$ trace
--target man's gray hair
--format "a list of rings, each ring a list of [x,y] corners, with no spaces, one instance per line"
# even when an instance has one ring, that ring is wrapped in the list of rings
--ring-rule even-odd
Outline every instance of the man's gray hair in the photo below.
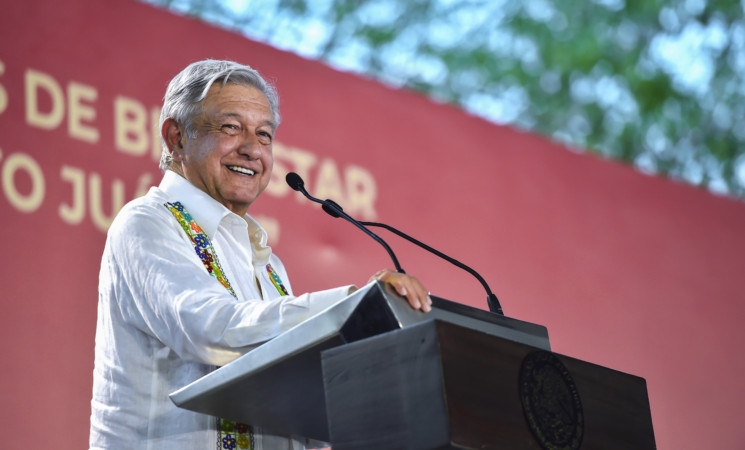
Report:
[[[246,65],[242,65],[232,61],[208,60],[192,63],[172,79],[164,97],[164,102],[159,121],[159,131],[162,130],[163,123],[170,117],[183,127],[188,138],[196,138],[197,133],[193,126],[194,121],[202,111],[201,104],[215,82],[221,82],[223,86],[230,83],[258,88],[266,96],[271,109],[275,128],[280,124],[279,104],[279,98],[275,87],[264,79],[257,71]],[[167,144],[161,135],[162,152],[159,167],[164,172],[170,168],[173,161]]]

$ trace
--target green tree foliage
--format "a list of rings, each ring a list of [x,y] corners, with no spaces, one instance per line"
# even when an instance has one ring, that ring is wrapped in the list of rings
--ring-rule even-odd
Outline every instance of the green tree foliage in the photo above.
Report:
[[[745,199],[745,2],[729,0],[352,0],[296,1],[148,0],[153,3],[238,30],[253,38],[392,85],[420,91],[438,101],[452,103],[488,120],[542,134],[579,150],[584,149],[627,162],[646,172],[659,174]]]

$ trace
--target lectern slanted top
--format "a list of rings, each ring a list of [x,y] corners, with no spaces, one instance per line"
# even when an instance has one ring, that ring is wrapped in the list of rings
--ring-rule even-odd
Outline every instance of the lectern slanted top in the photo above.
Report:
[[[276,434],[304,437],[325,442],[330,440],[320,352],[339,346],[433,319],[454,324],[493,336],[550,351],[547,329],[543,326],[521,321],[434,297],[432,311],[426,314],[414,310],[386,285],[380,282],[373,282],[333,306],[223,367],[171,394],[171,398],[178,407],[259,426]]]

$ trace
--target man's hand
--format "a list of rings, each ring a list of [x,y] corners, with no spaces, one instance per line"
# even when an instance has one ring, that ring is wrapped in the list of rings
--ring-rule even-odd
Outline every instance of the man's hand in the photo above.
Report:
[[[431,310],[432,301],[428,292],[417,278],[413,276],[396,272],[388,269],[384,269],[372,276],[368,282],[375,280],[382,281],[392,286],[398,294],[407,299],[408,302],[412,308],[426,312]]]

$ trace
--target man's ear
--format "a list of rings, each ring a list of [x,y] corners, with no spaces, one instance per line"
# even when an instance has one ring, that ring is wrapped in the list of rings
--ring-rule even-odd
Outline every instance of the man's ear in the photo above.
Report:
[[[183,157],[183,143],[184,134],[182,128],[173,118],[167,118],[162,125],[161,134],[174,161],[180,161]]]

